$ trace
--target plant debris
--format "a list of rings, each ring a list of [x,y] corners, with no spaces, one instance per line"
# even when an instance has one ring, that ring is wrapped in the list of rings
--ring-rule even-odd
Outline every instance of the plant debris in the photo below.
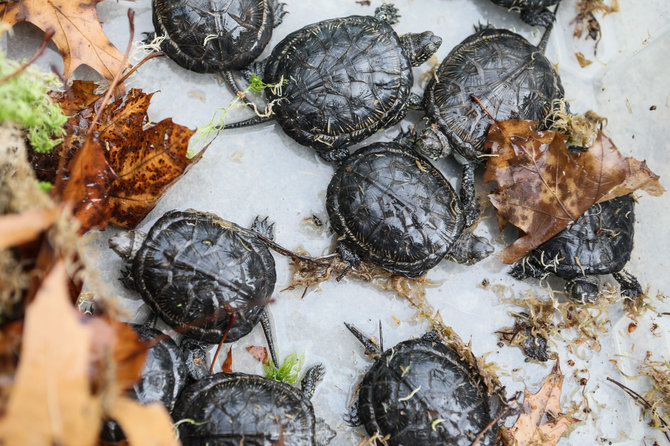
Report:
[[[63,57],[65,78],[69,78],[77,67],[83,64],[90,66],[110,82],[116,74],[126,68],[126,61],[124,56],[105,36],[98,18],[96,6],[101,0],[85,0],[74,2],[67,0],[50,0],[46,2],[38,0],[0,2],[0,18],[12,26],[21,21],[26,21],[30,22],[45,32],[54,31],[53,40]]]
[[[268,378],[284,382],[291,384],[295,384],[298,380],[304,363],[304,353],[292,353],[287,356],[277,369],[273,361],[266,361],[264,364],[265,376]]]
[[[601,26],[594,14],[596,12],[601,12],[605,15],[619,11],[619,5],[618,0],[612,0],[608,3],[604,0],[579,0],[576,4],[577,15],[571,20],[570,24],[574,24],[573,36],[580,39],[586,30],[586,37],[595,41],[594,48],[594,56],[597,52],[597,48],[602,36]]]
[[[644,394],[644,398],[648,402],[650,407],[646,408],[646,413],[650,416],[652,423],[652,427],[659,429],[665,432],[670,432],[670,427],[667,423],[670,419],[670,363],[667,361],[651,360],[651,352],[647,352],[645,359],[638,367],[639,373],[649,378],[651,382],[652,386],[650,390]]]
[[[558,359],[552,371],[545,379],[541,388],[536,394],[532,394],[526,389],[521,414],[515,423],[511,428],[505,428],[501,430],[505,444],[511,446],[530,446],[534,445],[551,446],[555,445],[570,426],[580,420],[568,415],[561,413],[560,401],[563,379]]]
[[[549,125],[550,129],[558,131],[568,136],[567,145],[569,151],[571,146],[576,146],[580,152],[594,145],[600,129],[607,124],[607,119],[590,110],[583,114],[574,114],[568,113],[566,104],[563,99],[557,99],[552,104],[552,112],[548,114],[545,120],[545,124]]]
[[[592,61],[586,58],[582,52],[577,52],[576,51],[575,56],[581,68],[585,68],[593,63]]]
[[[496,209],[499,225],[503,228],[510,222],[520,229],[524,234],[512,244],[495,255],[510,265],[568,226],[594,204],[627,194],[639,188],[654,196],[662,194],[664,190],[655,174],[646,167],[646,163],[622,156],[609,138],[599,132],[594,144],[585,153],[570,153],[566,147],[567,136],[554,131],[536,131],[536,123],[532,121],[507,120],[494,122],[491,126],[486,143],[492,154],[487,163],[484,182],[497,181],[498,189],[488,197]]]

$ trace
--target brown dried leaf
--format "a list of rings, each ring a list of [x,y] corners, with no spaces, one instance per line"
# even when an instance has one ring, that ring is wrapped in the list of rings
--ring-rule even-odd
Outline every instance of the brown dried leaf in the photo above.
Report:
[[[171,419],[165,407],[159,403],[154,403],[147,405],[142,405],[135,401],[124,397],[118,397],[113,401],[109,410],[109,416],[117,421],[122,428],[131,445],[156,446],[173,446],[181,444],[175,437]]]
[[[111,212],[108,203],[108,189],[110,182],[114,177],[114,172],[110,167],[105,156],[105,152],[101,144],[91,137],[86,140],[69,164],[66,171],[58,175],[54,187],[54,194],[60,197],[62,202],[72,203],[74,216],[80,221],[79,233],[82,234],[93,228],[105,229]]]
[[[246,349],[255,359],[264,364],[266,364],[268,360],[268,353],[266,348],[261,346],[248,346]]]
[[[231,346],[222,366],[222,372],[231,373],[232,373],[232,348]]]
[[[561,414],[560,401],[563,378],[558,361],[552,370],[551,374],[546,377],[541,388],[536,394],[531,394],[526,388],[524,402],[522,408],[522,413],[512,427],[505,429],[503,434],[507,444],[514,446],[552,446],[556,444],[564,433],[571,425],[580,420],[570,416]]]
[[[0,216],[0,250],[28,242],[34,240],[54,222],[60,210],[58,207],[46,209],[37,209],[28,211],[21,214],[13,214]]]
[[[18,369],[5,416],[0,421],[0,441],[4,444],[42,444],[89,445],[95,443],[101,424],[102,412],[100,398],[91,394],[88,373],[88,359],[92,335],[79,321],[79,316],[70,303],[66,285],[66,273],[63,264],[59,261],[45,279],[35,299],[26,311],[24,335]]]
[[[123,70],[126,66],[123,55],[105,36],[98,18],[96,6],[101,0],[83,0],[75,2],[68,0],[23,0],[6,2],[0,6],[0,20],[13,25],[22,21],[29,21],[44,31],[51,30],[55,32],[53,39],[63,58],[65,77],[69,78],[77,67],[82,64],[88,65],[109,81],[113,79],[116,73]]]
[[[497,255],[506,263],[512,263],[568,226],[594,204],[629,193],[640,188],[653,195],[660,195],[664,190],[658,181],[658,177],[649,170],[644,163],[621,155],[610,139],[600,132],[592,147],[585,153],[570,153],[566,148],[566,136],[552,131],[536,132],[536,122],[510,120],[494,123],[491,127],[486,144],[493,156],[488,159],[484,182],[498,181],[498,189],[489,196],[496,209],[500,225],[512,223],[523,231],[524,235]]]

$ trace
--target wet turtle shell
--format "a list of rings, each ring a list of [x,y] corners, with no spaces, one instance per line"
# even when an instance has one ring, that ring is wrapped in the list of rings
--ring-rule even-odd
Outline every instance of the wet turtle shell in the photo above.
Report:
[[[273,101],[274,117],[286,133],[299,143],[313,148],[326,160],[339,160],[348,155],[346,148],[401,120],[406,112],[413,80],[412,65],[420,64],[433,54],[441,44],[441,39],[430,32],[398,36],[391,26],[396,9],[388,4],[377,11],[377,17],[365,16],[353,16],[328,20],[309,25],[290,34],[277,45],[264,63],[263,80],[269,84],[283,84],[281,88],[265,90],[268,100]]]
[[[359,150],[343,162],[334,175],[328,187],[326,205],[333,230],[340,236],[340,248],[353,251],[360,258],[374,263],[394,273],[416,278],[437,264],[448,254],[456,256],[454,249],[463,231],[464,222],[458,197],[449,183],[440,172],[425,159],[408,148],[394,142],[390,143],[376,143]]]
[[[273,27],[279,24],[284,13],[282,9],[283,4],[278,4],[276,0],[153,0],[152,5],[154,26],[157,36],[165,36],[165,40],[161,43],[161,49],[172,59],[185,68],[198,72],[216,72],[225,70],[242,68],[258,57],[270,40]]]
[[[182,351],[172,339],[163,335],[160,331],[146,326],[136,325],[131,325],[141,341],[149,341],[159,337],[163,337],[160,341],[150,347],[147,351],[146,359],[138,381],[128,392],[128,396],[143,404],[158,402],[164,405],[169,412],[173,410],[179,394],[186,383],[187,371],[184,355]],[[105,441],[116,442],[123,440],[125,436],[116,421],[111,420],[106,423],[102,432],[102,437]]]
[[[546,8],[558,4],[559,0],[491,0],[493,3],[511,10],[519,12],[522,20],[532,26],[548,26],[552,24],[555,18],[555,13]]]
[[[255,233],[211,214],[192,211],[170,211],[156,221],[134,257],[130,271],[134,286],[160,317],[172,327],[192,326],[185,335],[209,343],[218,343],[230,325],[232,313],[237,316],[225,340],[229,343],[247,335],[260,320],[264,306],[274,290],[276,278],[274,259],[266,246]]]
[[[594,205],[568,227],[528,254],[515,265],[511,272],[516,278],[541,277],[552,274],[569,281],[585,279],[588,275],[599,275],[615,273],[615,278],[622,283],[622,291],[627,295],[632,292],[637,296],[639,287],[635,278],[622,271],[625,265],[629,261],[633,247],[634,229],[634,200],[630,194]],[[569,291],[568,295],[578,302],[593,300],[587,295],[582,296]],[[577,288],[582,288],[587,285],[581,285]],[[597,293],[597,288],[592,291]]]
[[[359,388],[356,421],[364,425],[369,435],[379,434],[383,437],[388,436],[387,445],[409,445],[418,446],[441,445],[470,446],[474,438],[488,426],[492,420],[488,395],[480,380],[454,351],[441,343],[432,332],[421,338],[402,342],[383,352],[379,352],[375,362],[365,375]],[[496,437],[496,429],[490,429],[477,444],[494,446]]]
[[[543,55],[544,49],[533,45],[520,35],[504,29],[483,28],[467,38],[452,50],[441,64],[425,90],[424,97],[427,119],[445,134],[457,155],[470,162],[479,160],[484,153],[484,144],[489,128],[493,121],[482,107],[471,99],[474,94],[491,114],[498,120],[525,119],[542,123],[551,109],[552,102],[563,97],[564,93],[560,78],[550,61]]]
[[[313,446],[317,445],[315,428],[317,423],[309,397],[300,390],[288,384],[259,376],[236,373],[221,373],[209,376],[187,386],[181,394],[173,413],[174,420],[188,419],[196,422],[179,424],[179,438],[184,446],[205,444],[223,446],[282,444],[288,446]]]

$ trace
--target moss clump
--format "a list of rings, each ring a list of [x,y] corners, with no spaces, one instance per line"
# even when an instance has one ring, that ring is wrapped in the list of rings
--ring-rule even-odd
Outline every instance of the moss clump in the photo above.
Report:
[[[264,368],[266,377],[291,384],[295,384],[298,380],[304,361],[304,354],[293,353],[287,356],[279,368],[276,368],[272,361],[268,361]]]
[[[41,153],[47,152],[62,141],[61,136],[65,133],[63,126],[67,120],[60,107],[52,102],[46,92],[58,85],[59,81],[55,75],[42,72],[34,67],[29,67],[27,70],[0,83],[0,124],[9,121],[21,126],[26,132],[29,143],[34,150]],[[0,78],[10,75],[16,71],[20,65],[13,61],[6,59],[4,53],[0,52]]]

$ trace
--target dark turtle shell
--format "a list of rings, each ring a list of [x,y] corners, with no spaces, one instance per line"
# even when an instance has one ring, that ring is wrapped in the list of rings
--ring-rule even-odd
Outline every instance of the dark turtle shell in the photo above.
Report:
[[[152,5],[154,27],[158,36],[167,36],[161,44],[161,49],[172,59],[183,67],[198,72],[216,72],[225,70],[242,68],[257,58],[270,40],[274,23],[272,8],[268,0],[153,0]]]
[[[344,161],[335,174],[328,187],[326,204],[333,230],[344,239],[343,243],[361,257],[395,273],[411,277],[418,277],[437,264],[448,252],[465,225],[459,201],[452,187],[442,174],[425,159],[397,143],[376,143],[359,150]]]
[[[587,274],[595,275],[619,272],[629,260],[633,248],[634,230],[634,200],[630,194],[601,203],[595,204],[571,225],[530,253],[528,258],[538,265],[542,265],[545,270],[565,279],[570,279]]]
[[[163,337],[160,341],[150,347],[147,351],[146,359],[139,379],[129,391],[128,396],[143,404],[159,402],[165,406],[170,413],[174,407],[180,392],[186,383],[187,371],[183,352],[171,338]],[[102,439],[111,442],[117,442],[123,440],[125,436],[116,421],[111,420],[106,423],[102,432]],[[146,326],[136,325],[131,325],[141,341],[149,341],[164,335],[160,331]]]
[[[526,119],[542,123],[551,109],[552,101],[563,97],[564,92],[559,75],[540,49],[519,35],[504,29],[484,28],[470,36],[452,50],[439,67],[436,74],[425,90],[424,99],[427,117],[445,133],[457,154],[468,161],[476,161],[482,156],[487,135],[492,120],[479,104],[472,100],[472,95],[476,96],[497,120]]]
[[[366,374],[360,387],[358,399],[358,416],[371,436],[378,433],[383,437],[389,434],[388,445],[407,445],[418,446],[441,445],[470,446],[475,437],[491,423],[488,398],[485,390],[466,365],[454,351],[439,342],[426,338],[405,341],[383,352]],[[479,445],[493,445],[495,441],[495,429],[491,429],[480,441]]]
[[[133,260],[132,271],[135,287],[163,320],[173,327],[193,326],[185,335],[210,343],[218,343],[229,326],[232,314],[236,314],[236,320],[226,338],[226,342],[232,342],[249,333],[260,320],[262,310],[274,289],[276,278],[274,260],[265,244],[259,240],[255,233],[211,214],[192,211],[169,211],[154,224]]]
[[[288,384],[259,376],[236,373],[220,373],[208,376],[187,386],[180,396],[173,413],[174,420],[189,419],[196,423],[184,423],[179,425],[179,438],[184,446],[194,445],[229,446],[249,445],[268,446],[274,444],[282,444],[288,446],[314,446],[316,421],[311,403],[300,390]]]
[[[549,26],[555,19],[554,13],[548,10],[547,7],[555,5],[560,1],[558,0],[491,0],[493,3],[511,10],[519,12],[522,20],[527,23],[533,26]]]
[[[378,131],[397,122],[404,116],[413,79],[410,60],[401,48],[400,38],[388,23],[369,16],[352,16],[323,21],[305,27],[288,35],[274,49],[268,61],[263,78],[266,83],[275,84],[286,81],[281,89],[266,91],[269,100],[276,101],[272,109],[278,122],[286,133],[301,144],[312,147],[320,153],[328,152],[357,143]]]

